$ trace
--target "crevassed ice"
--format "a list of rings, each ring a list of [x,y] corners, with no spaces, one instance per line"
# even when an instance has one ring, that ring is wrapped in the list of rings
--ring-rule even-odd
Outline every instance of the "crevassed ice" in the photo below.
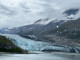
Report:
[[[46,49],[51,49],[64,50],[64,47],[60,47],[56,46],[58,47],[52,45],[52,44],[45,42],[36,41],[28,39],[21,37],[18,35],[6,34],[0,34],[4,36],[5,36],[11,40],[14,44],[22,48],[23,49],[30,51],[40,51]]]

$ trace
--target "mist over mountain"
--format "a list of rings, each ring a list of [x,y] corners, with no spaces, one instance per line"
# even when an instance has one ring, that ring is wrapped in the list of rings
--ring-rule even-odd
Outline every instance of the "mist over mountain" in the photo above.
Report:
[[[59,0],[61,1],[57,0],[56,1],[54,0],[47,1],[45,0],[35,0],[37,1],[33,0],[16,0],[18,1],[14,0],[1,0],[0,3],[0,27],[10,27],[8,28],[18,27],[26,25],[32,24],[36,21],[40,19],[43,19],[50,18],[54,20],[68,20],[75,19],[79,18],[80,11],[79,10],[80,8],[79,7],[80,1],[78,0],[75,1],[71,0],[63,1],[65,0]],[[70,12],[71,11],[73,12]]]

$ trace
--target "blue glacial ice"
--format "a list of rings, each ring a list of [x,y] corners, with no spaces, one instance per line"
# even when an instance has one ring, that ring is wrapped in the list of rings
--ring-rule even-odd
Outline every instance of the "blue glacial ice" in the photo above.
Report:
[[[62,47],[55,46],[49,43],[40,41],[36,41],[24,38],[18,35],[8,34],[0,34],[4,36],[5,36],[11,40],[14,44],[21,48],[25,50],[32,51],[40,51],[46,49],[51,49],[62,50],[66,50],[64,49],[66,48]]]

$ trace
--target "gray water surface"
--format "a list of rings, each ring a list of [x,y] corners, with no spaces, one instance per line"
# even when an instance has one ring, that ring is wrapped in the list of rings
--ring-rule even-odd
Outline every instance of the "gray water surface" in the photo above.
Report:
[[[66,54],[56,54],[52,53],[42,54],[5,54],[1,53],[0,56],[0,60],[80,60],[80,55],[76,55],[70,54],[72,55]]]

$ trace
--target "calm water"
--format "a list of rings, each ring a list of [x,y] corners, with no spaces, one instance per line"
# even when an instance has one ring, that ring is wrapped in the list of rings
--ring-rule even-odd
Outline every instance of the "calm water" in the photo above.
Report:
[[[58,54],[52,53],[48,54],[50,53],[44,54],[6,54],[0,53],[0,60],[80,60],[80,55],[76,55],[70,54],[72,55],[68,54]]]

